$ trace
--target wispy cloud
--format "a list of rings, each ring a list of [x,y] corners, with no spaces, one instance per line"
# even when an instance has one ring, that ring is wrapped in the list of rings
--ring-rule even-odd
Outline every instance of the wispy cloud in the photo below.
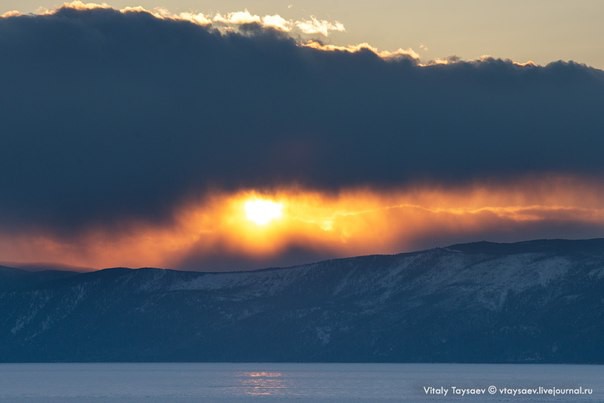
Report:
[[[287,33],[328,36],[333,32],[345,32],[345,25],[336,20],[331,21],[311,16],[305,19],[287,19],[277,14],[263,16],[251,13],[247,9],[225,13],[208,14],[200,12],[189,12],[173,13],[164,8],[157,8],[147,9],[139,7],[125,7],[119,10],[123,12],[147,12],[158,18],[187,21],[204,26],[211,26],[218,29],[232,30],[247,24],[257,24],[265,28],[275,29]],[[105,3],[93,3],[76,0],[64,4],[60,7],[78,10],[109,9],[112,7]],[[58,9],[40,9],[38,14],[51,14]],[[9,17],[15,14],[4,13]]]
[[[347,45],[345,46],[329,44],[325,44],[316,40],[310,40],[300,43],[304,46],[323,51],[335,51],[353,53],[367,50],[375,54],[384,59],[394,59],[404,57],[420,60],[420,55],[411,48],[404,49],[400,48],[394,51],[386,50],[381,50],[367,43],[362,43],[354,45]]]
[[[346,30],[343,24],[337,21],[332,22],[325,20],[320,20],[313,16],[310,17],[312,18],[304,20],[296,21],[295,24],[303,33],[310,34],[320,34],[324,36],[328,36],[330,32],[334,31],[337,32],[342,32]]]

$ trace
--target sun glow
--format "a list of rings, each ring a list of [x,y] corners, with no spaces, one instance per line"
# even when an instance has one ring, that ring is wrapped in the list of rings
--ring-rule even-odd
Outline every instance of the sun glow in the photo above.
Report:
[[[244,208],[246,219],[252,222],[259,226],[265,226],[271,222],[279,219],[283,217],[283,204],[269,200],[263,199],[252,199],[244,202]]]
[[[454,187],[419,186],[400,189],[350,189],[330,193],[307,188],[287,187],[260,191],[249,189],[232,192],[214,192],[201,199],[195,199],[175,208],[172,220],[159,222],[135,220],[121,221],[118,233],[115,226],[95,226],[81,232],[75,237],[63,237],[48,231],[18,234],[0,231],[0,257],[9,262],[55,262],[80,267],[145,266],[168,267],[190,267],[196,269],[218,270],[215,264],[225,258],[240,259],[225,268],[235,269],[283,264],[282,255],[291,264],[327,256],[337,257],[381,253],[393,253],[480,239],[501,241],[549,236],[595,237],[604,232],[604,184],[568,177],[531,179],[501,184],[478,184]],[[249,266],[239,267],[243,261],[249,262]]]

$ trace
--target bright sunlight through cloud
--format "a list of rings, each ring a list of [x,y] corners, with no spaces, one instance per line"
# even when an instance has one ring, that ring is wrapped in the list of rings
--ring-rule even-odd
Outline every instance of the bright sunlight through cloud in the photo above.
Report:
[[[253,199],[245,202],[244,207],[246,218],[251,221],[260,226],[264,226],[275,220],[280,219],[283,215],[283,204],[269,200],[261,199]]]

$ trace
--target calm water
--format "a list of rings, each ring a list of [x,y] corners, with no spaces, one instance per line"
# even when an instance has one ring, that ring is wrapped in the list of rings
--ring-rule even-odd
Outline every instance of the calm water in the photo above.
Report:
[[[281,402],[365,402],[400,401],[406,402],[457,401],[494,402],[511,401],[574,401],[604,401],[604,366],[544,365],[368,364],[226,364],[0,364],[0,402],[148,402],[237,402],[258,401]],[[528,394],[539,390],[540,385],[545,390],[549,388],[592,388],[593,394],[558,396]],[[484,394],[467,396],[453,395],[452,387],[463,388],[479,388],[474,392]],[[447,389],[447,396],[426,393],[425,388],[434,387],[434,391]],[[498,389],[493,395],[488,392],[489,385]],[[503,392],[504,387],[508,393],[524,393],[515,397]]]

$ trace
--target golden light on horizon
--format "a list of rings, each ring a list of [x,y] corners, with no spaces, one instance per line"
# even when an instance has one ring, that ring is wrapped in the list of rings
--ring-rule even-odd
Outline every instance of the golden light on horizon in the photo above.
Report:
[[[286,187],[261,191],[252,189],[229,192],[215,192],[174,208],[172,220],[162,222],[135,220],[120,222],[119,232],[113,227],[94,226],[69,238],[42,230],[20,235],[0,233],[0,254],[8,262],[55,262],[84,267],[147,266],[178,268],[182,262],[195,256],[194,262],[212,261],[225,256],[246,259],[261,267],[275,262],[294,248],[303,260],[305,251],[314,251],[323,256],[341,257],[380,253],[394,253],[456,243],[460,240],[516,240],[543,237],[574,237],[567,232],[551,232],[551,228],[587,228],[586,232],[576,232],[579,237],[604,235],[604,184],[562,177],[539,179],[531,178],[510,183],[448,187],[421,186],[387,190],[365,188],[328,192],[308,188]],[[202,264],[198,268],[213,269]]]
[[[258,198],[254,198],[246,201],[244,204],[245,215],[248,220],[259,226],[265,226],[271,222],[283,218],[283,203],[276,202],[271,200]]]

